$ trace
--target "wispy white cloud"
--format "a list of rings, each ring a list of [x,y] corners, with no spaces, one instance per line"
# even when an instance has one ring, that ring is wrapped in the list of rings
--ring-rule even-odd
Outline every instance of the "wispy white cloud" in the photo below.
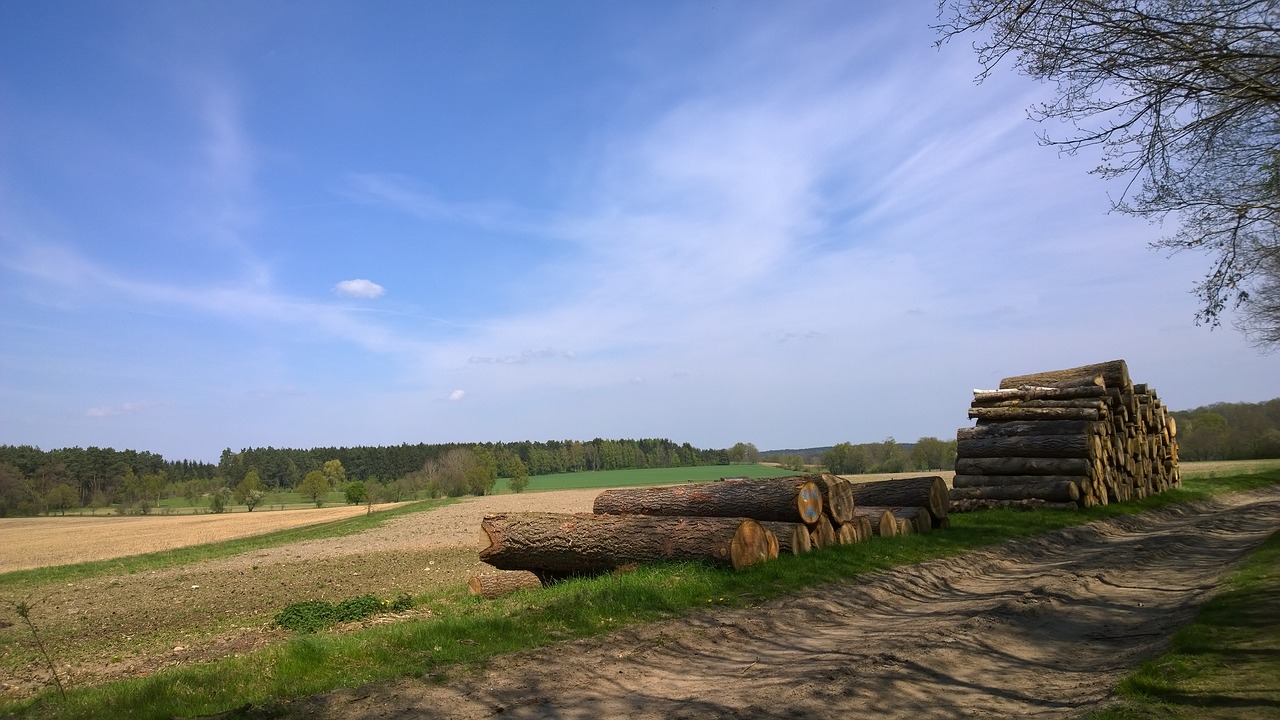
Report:
[[[127,402],[116,405],[108,405],[91,407],[84,412],[86,416],[92,418],[101,418],[122,415],[150,407],[153,404],[149,402]]]
[[[339,282],[334,287],[334,293],[345,296],[368,299],[378,298],[385,294],[385,287],[367,279],[353,279]]]
[[[466,397],[467,393],[465,390],[457,389],[450,392],[447,397],[447,400],[454,402],[461,401]]]

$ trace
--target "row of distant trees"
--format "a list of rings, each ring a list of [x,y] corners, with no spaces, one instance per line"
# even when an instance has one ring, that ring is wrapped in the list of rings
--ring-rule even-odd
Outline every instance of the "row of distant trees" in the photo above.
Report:
[[[348,502],[395,501],[414,498],[482,494],[492,491],[499,477],[506,477],[510,488],[521,492],[531,476],[580,471],[723,464],[758,460],[760,452],[750,443],[739,443],[728,449],[706,450],[664,439],[596,439],[589,441],[563,441],[463,444],[424,444],[375,447],[292,449],[262,448],[224,449],[217,463],[170,461],[155,453],[93,447],[44,450],[30,446],[0,446],[0,516],[64,511],[85,507],[115,507],[121,511],[148,513],[166,498],[184,497],[193,505],[203,503],[214,513],[234,504],[255,508],[282,491],[296,491],[319,503],[331,492],[342,492]]]
[[[891,437],[882,442],[857,444],[844,442],[828,448],[817,448],[801,451],[785,451],[766,453],[766,460],[780,464],[784,468],[802,471],[818,466],[836,474],[890,473],[954,469],[956,456],[956,440],[943,441],[935,437],[923,437],[911,444],[899,444]]]
[[[1177,423],[1177,436],[1180,459],[1190,461],[1280,458],[1280,397],[1271,400],[1257,403],[1218,403],[1186,411],[1176,411],[1173,415]]]

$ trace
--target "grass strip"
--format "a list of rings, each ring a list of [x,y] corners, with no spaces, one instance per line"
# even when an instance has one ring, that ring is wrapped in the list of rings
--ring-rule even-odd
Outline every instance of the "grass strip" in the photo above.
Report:
[[[411,503],[368,514],[211,543],[105,560],[16,571],[0,574],[0,593],[9,593],[26,586],[49,582],[69,582],[107,575],[132,574],[232,556],[247,552],[310,540],[348,536],[374,529],[390,519],[408,514],[427,511],[455,501],[451,499],[438,499]]]
[[[490,601],[470,597],[460,588],[417,599],[432,614],[429,619],[378,626],[350,633],[302,635],[280,645],[237,658],[165,670],[144,678],[68,690],[65,702],[50,692],[0,709],[3,714],[19,717],[95,718],[100,717],[168,718],[218,713],[252,704],[255,717],[267,717],[288,701],[331,690],[400,677],[442,677],[454,670],[510,652],[541,647],[558,641],[604,634],[628,625],[674,617],[714,605],[745,606],[851,576],[958,554],[989,545],[1101,519],[1207,498],[1214,494],[1280,484],[1280,470],[1255,475],[1189,479],[1184,488],[1130,503],[1092,508],[1078,512],[997,510],[955,515],[950,530],[837,547],[798,557],[787,556],[737,573],[699,564],[644,565],[635,572],[567,582]]]
[[[1280,717],[1280,532],[1275,534],[1223,581],[1217,594],[1203,606],[1192,623],[1175,633],[1165,654],[1143,663],[1116,687],[1117,705],[1087,715],[1088,720],[1109,720],[1198,719],[1247,720]]]

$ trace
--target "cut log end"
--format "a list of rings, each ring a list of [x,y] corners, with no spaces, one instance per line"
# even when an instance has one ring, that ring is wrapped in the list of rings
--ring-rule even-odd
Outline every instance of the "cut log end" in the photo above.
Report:
[[[542,583],[539,577],[534,573],[529,571],[513,570],[514,571],[498,571],[474,575],[469,578],[467,584],[469,594],[473,596],[481,596],[487,599],[495,599],[525,589],[542,588]]]

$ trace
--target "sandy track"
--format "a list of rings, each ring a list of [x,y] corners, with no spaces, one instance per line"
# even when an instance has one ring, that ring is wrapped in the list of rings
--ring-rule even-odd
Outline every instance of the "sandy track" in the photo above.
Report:
[[[884,718],[1069,717],[1102,700],[1127,668],[1160,649],[1171,631],[1187,621],[1234,562],[1280,527],[1280,491],[1270,490],[1078,527],[1024,541],[837,584],[753,608],[715,611],[623,631],[610,636],[497,659],[479,673],[436,684],[407,680],[313,697],[290,708],[294,717],[359,718],[600,718],[821,718],[872,714]]]

